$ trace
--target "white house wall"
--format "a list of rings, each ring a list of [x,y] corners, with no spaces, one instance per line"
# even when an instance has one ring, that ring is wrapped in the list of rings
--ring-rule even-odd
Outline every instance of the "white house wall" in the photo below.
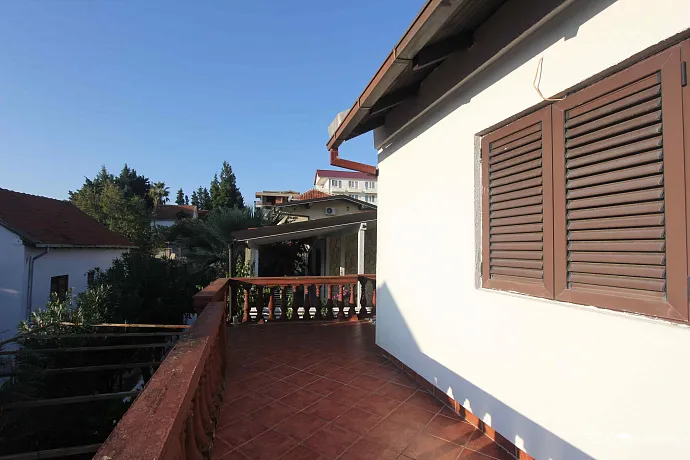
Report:
[[[27,287],[23,285],[24,275],[24,247],[19,237],[0,225],[0,341],[15,335],[17,325],[23,318],[23,294]]]
[[[120,249],[99,249],[51,248],[48,253],[35,261],[34,266],[32,297],[32,311],[44,307],[49,298],[51,277],[64,275],[68,275],[68,286],[73,289],[74,295],[87,289],[87,275],[89,270],[97,267],[104,270],[112,266],[112,261],[124,252]],[[34,248],[26,247],[26,258],[35,256],[43,252],[43,248]]]
[[[686,0],[576,1],[508,53],[456,91],[446,102],[393,140],[379,154],[379,234],[377,267],[378,301],[377,343],[537,459],[669,459],[686,458],[690,447],[690,391],[690,327],[627,314],[479,289],[480,215],[480,191],[475,134],[542,101],[531,86],[539,58],[544,57],[541,90],[546,96],[562,91],[690,27],[690,3]],[[410,179],[418,180],[420,193],[407,194]],[[454,200],[438,200],[452,190]]]

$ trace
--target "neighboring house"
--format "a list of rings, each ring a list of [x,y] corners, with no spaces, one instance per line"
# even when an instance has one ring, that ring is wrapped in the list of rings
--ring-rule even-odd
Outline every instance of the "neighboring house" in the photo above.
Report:
[[[152,226],[161,226],[168,227],[173,226],[175,222],[184,219],[195,219],[199,217],[199,212],[196,206],[190,205],[172,205],[167,204],[154,206],[151,216]]]
[[[290,191],[268,191],[256,192],[254,196],[258,199],[255,202],[255,209],[269,209],[278,204],[283,204],[300,195],[299,192],[288,190]]]
[[[0,189],[0,337],[5,338],[13,335],[19,322],[28,318],[30,312],[45,306],[52,291],[63,297],[71,287],[75,294],[87,289],[88,272],[97,267],[103,269],[109,268],[113,260],[132,247],[132,243],[111,231],[68,202]]]
[[[353,198],[366,202],[376,204],[378,192],[377,183],[377,176],[360,172],[331,170],[322,170],[320,169],[316,171],[314,182],[314,186],[316,190],[333,195],[347,195]]]
[[[299,196],[299,198],[306,196],[314,196],[314,198],[297,199],[281,205],[276,205],[275,208],[281,211],[287,217],[282,221],[293,222],[320,219],[362,212],[363,211],[376,209],[376,205],[365,202],[343,195],[332,196],[316,191],[311,191]],[[324,195],[320,197],[316,197],[318,194]]]
[[[328,143],[332,164],[349,163],[337,155],[340,143],[373,129],[378,158],[380,209],[377,269],[377,344],[447,398],[507,448],[513,444],[536,459],[687,459],[690,445],[690,392],[690,339],[688,289],[690,178],[690,86],[688,82],[690,2],[677,0],[505,1],[429,1],[339,125]]]

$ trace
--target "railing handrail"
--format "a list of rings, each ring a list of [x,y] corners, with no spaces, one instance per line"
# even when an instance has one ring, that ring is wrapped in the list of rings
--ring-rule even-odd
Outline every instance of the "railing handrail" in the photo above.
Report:
[[[362,279],[376,280],[376,274],[351,274],[342,276],[297,276],[275,277],[250,277],[244,278],[236,277],[229,280],[231,284],[248,284],[264,286],[277,286],[325,284],[355,283]]]
[[[177,458],[180,452],[184,452],[188,443],[191,413],[198,411],[199,398],[205,402],[214,396],[204,393],[201,397],[198,391],[204,380],[220,378],[220,371],[209,375],[215,365],[222,365],[223,358],[212,356],[212,349],[224,351],[225,315],[226,307],[224,299],[230,280],[224,279],[215,282],[196,295],[203,299],[209,299],[195,323],[184,337],[178,341],[115,428],[94,458],[99,460],[144,458],[151,459]]]

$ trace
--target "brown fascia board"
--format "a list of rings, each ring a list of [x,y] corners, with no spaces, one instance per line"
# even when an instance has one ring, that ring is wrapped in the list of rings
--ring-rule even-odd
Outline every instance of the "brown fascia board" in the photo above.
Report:
[[[402,72],[410,65],[414,57],[441,28],[463,2],[462,0],[428,0],[411,25],[380,67],[372,79],[350,109],[347,115],[328,142],[326,147],[330,150],[336,148],[343,142],[379,99],[392,85]]]

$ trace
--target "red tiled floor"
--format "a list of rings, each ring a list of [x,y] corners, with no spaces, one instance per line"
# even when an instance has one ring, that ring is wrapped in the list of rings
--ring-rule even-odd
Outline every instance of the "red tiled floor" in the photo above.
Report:
[[[434,417],[435,413],[404,403],[394,410],[386,419],[418,430],[420,430],[425,427]]]
[[[424,434],[419,434],[414,440],[402,453],[407,457],[417,460],[455,460],[462,451],[464,447]]]
[[[379,416],[375,415],[356,408],[352,408],[334,420],[335,425],[348,431],[362,435],[366,434],[370,430],[383,419]]]
[[[277,431],[269,430],[239,448],[239,452],[251,459],[260,460],[274,460],[279,458],[288,450],[296,446],[297,442]]]
[[[418,383],[380,355],[374,343],[375,327],[365,323],[329,323],[311,322],[230,328],[228,336],[230,356],[227,360],[226,387],[218,420],[215,445],[210,457],[215,460],[375,460],[455,459],[470,460],[505,460],[507,453],[427,392],[420,391]]]
[[[328,458],[334,459],[341,454],[357,440],[359,436],[332,425],[328,425],[303,442],[304,445],[322,454]]]
[[[362,439],[357,442],[346,451],[340,458],[342,460],[393,460],[398,458],[398,453],[391,449]]]
[[[326,422],[312,415],[303,412],[299,412],[292,417],[285,420],[281,423],[274,427],[274,429],[299,441],[303,441],[325,426]]]

